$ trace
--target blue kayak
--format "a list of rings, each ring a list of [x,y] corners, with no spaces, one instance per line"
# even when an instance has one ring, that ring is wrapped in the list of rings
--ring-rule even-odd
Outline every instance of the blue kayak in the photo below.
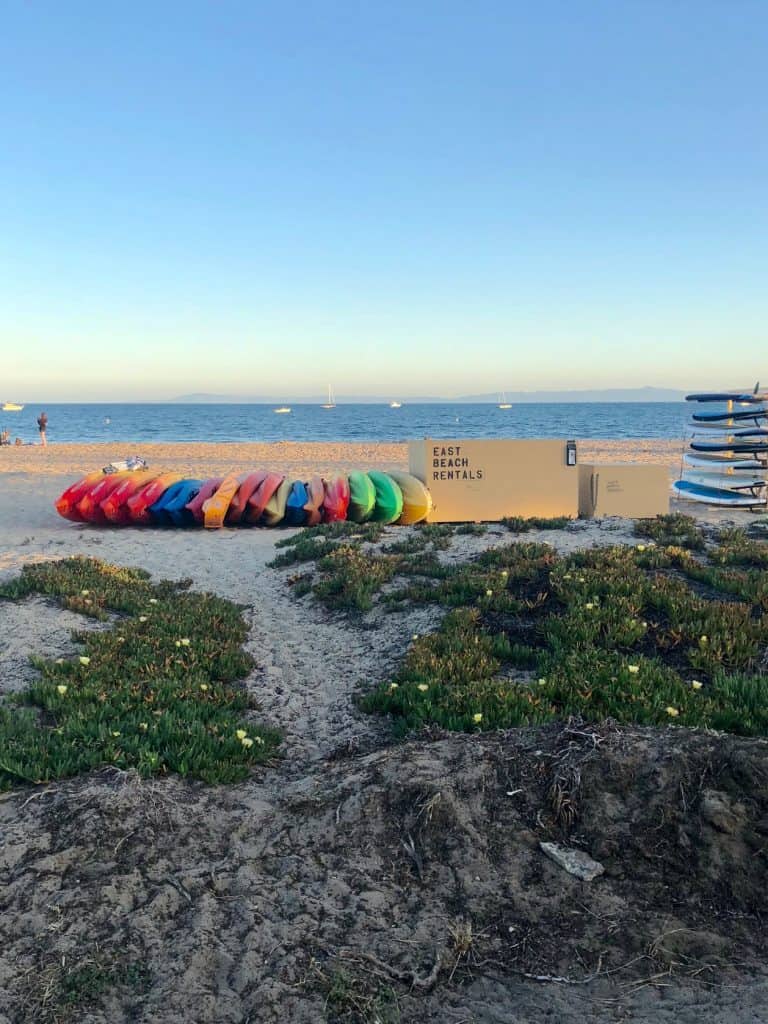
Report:
[[[198,479],[186,479],[168,490],[176,490],[164,507],[163,511],[173,525],[183,527],[197,525],[195,518],[192,512],[185,507],[199,492],[205,481]]]
[[[305,524],[307,516],[305,506],[307,505],[309,498],[307,489],[304,483],[300,481],[296,481],[292,484],[286,504],[285,513],[283,524],[293,526],[301,526]]]

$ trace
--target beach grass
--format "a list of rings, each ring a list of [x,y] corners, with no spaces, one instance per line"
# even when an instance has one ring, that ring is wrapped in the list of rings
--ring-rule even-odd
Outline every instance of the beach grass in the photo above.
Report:
[[[93,559],[79,557],[24,567],[20,576],[0,587],[0,600],[20,600],[40,594],[75,612],[109,623],[107,629],[78,631],[73,636],[83,652],[72,658],[34,659],[40,678],[13,701],[0,705],[0,789],[23,782],[40,783],[106,766],[137,770],[143,777],[171,772],[212,783],[231,782],[245,778],[255,765],[266,762],[277,750],[279,735],[245,717],[254,705],[244,688],[236,684],[252,669],[252,660],[242,647],[248,630],[238,606],[214,595],[187,591],[189,581],[152,583],[144,570],[121,568]]]

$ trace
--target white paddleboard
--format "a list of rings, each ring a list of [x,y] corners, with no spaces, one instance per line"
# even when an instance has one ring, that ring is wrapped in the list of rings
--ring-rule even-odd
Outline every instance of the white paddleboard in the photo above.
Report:
[[[685,470],[684,480],[701,486],[732,490],[739,490],[760,489],[766,486],[765,476],[754,471],[738,472],[731,471],[722,472],[702,470]]]
[[[729,469],[736,470],[766,470],[767,466],[766,461],[748,457],[738,457],[730,458],[714,455],[686,453],[684,459],[686,465],[711,471],[716,470],[720,471]]]

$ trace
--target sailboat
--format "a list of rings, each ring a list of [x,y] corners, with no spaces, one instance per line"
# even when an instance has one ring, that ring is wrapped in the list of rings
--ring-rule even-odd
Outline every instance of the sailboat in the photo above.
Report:
[[[2,406],[2,411],[6,412],[17,411],[23,411],[24,405],[11,402],[5,402]]]
[[[503,410],[508,409],[512,407],[511,403],[507,402],[506,397],[506,393],[502,392],[499,396],[499,400],[497,406],[498,408]]]
[[[291,408],[287,406],[282,406],[274,409],[273,412],[277,414],[287,414],[291,413]]]
[[[401,402],[395,400],[391,400],[389,404],[389,407],[393,409],[400,408],[401,408],[402,404]]]
[[[336,405],[331,386],[329,384],[328,389],[328,401],[322,405],[322,408],[327,409],[332,409],[336,408]]]

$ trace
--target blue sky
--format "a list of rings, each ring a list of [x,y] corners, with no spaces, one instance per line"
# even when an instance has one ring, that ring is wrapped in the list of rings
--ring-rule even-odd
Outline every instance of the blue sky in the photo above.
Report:
[[[0,400],[156,398],[194,391],[291,395],[321,391],[332,381],[337,393],[454,394],[525,388],[667,385],[679,387],[742,386],[768,374],[765,355],[768,253],[768,6],[763,2],[483,2],[176,2],[123,4],[8,0],[0,42]]]

